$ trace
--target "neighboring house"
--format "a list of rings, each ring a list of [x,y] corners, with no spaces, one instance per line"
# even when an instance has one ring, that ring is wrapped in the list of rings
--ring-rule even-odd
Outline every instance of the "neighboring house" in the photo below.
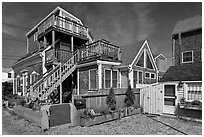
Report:
[[[10,68],[2,68],[2,82],[7,82],[12,83],[13,81],[14,75],[14,71]]]
[[[202,16],[197,16],[192,18],[191,18],[177,22],[172,34],[173,50],[174,66],[171,66],[160,80],[164,85],[164,113],[169,113],[174,114],[176,108],[176,104],[178,103],[181,98],[185,98],[185,101],[190,102],[194,101],[192,100],[197,100],[202,101],[202,45]],[[197,113],[195,113],[191,115],[195,115]]]
[[[158,71],[150,48],[147,40],[143,41],[138,44],[136,43],[131,46],[123,46],[121,54],[121,48],[103,39],[94,42],[92,37],[87,27],[83,25],[82,21],[61,8],[57,7],[30,31],[26,34],[27,38],[27,54],[13,65],[13,69],[15,74],[15,84],[14,93],[18,93],[31,99],[38,99],[48,103],[52,103],[67,102],[71,101],[71,97],[73,92],[77,94],[85,94],[88,92],[96,92],[101,89],[120,88],[126,88],[129,79],[132,87],[140,87],[143,85],[157,82],[157,75]],[[131,51],[131,55],[126,51]]]
[[[148,84],[156,83],[157,81],[158,74],[158,70],[154,60],[153,55],[148,42],[147,40],[143,40],[145,41],[140,41],[131,45],[121,47],[122,54],[121,57],[122,63],[119,67],[121,75],[121,88],[126,88],[127,86],[128,80],[130,80],[130,85],[131,83],[132,88],[140,88]]]
[[[158,81],[160,81],[160,80],[167,70],[167,58],[162,54],[157,55],[155,58],[154,58],[159,72],[158,75]]]

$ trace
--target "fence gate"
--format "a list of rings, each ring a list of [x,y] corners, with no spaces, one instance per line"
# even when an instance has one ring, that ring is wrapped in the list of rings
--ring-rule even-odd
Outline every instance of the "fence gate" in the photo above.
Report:
[[[52,106],[51,106],[49,110],[50,114],[49,122],[49,126],[51,127],[64,124],[69,123],[71,123],[70,110],[71,109],[69,104],[57,104]]]
[[[163,84],[154,84],[152,85],[151,85],[144,87],[140,90],[140,105],[143,109],[143,113],[157,114],[161,115],[163,112]]]

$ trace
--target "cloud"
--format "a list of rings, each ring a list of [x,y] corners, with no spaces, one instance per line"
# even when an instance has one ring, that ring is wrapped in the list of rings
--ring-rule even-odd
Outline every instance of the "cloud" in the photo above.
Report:
[[[138,4],[133,4],[133,10],[135,14],[137,19],[136,20],[137,37],[137,40],[141,40],[148,39],[150,37],[153,32],[156,25],[156,23],[152,17],[151,18],[150,14],[154,8],[155,7],[151,5],[153,4],[147,3],[142,3]]]

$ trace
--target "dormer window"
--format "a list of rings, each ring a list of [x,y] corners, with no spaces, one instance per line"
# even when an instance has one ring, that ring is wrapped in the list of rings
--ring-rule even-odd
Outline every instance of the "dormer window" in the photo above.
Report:
[[[193,51],[185,51],[187,52],[182,52],[182,63],[189,63],[193,62]]]

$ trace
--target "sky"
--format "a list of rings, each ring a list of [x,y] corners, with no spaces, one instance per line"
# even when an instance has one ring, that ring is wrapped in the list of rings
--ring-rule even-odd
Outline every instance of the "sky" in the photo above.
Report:
[[[51,2],[29,2],[25,3],[15,2],[3,2],[2,5],[2,67],[11,67],[16,60],[26,54],[26,38],[25,34],[31,29],[47,15],[58,6],[62,7],[64,9],[80,19],[89,29],[95,40],[103,38],[120,47],[129,45],[141,40],[147,39],[154,55],[161,54],[165,55],[169,60],[169,65],[171,64],[172,50],[171,34],[177,21],[181,20],[202,14],[202,2],[165,2],[161,3],[157,2],[122,2],[104,3],[94,2],[90,3],[86,2],[76,2],[78,3],[70,2],[57,3]]]

